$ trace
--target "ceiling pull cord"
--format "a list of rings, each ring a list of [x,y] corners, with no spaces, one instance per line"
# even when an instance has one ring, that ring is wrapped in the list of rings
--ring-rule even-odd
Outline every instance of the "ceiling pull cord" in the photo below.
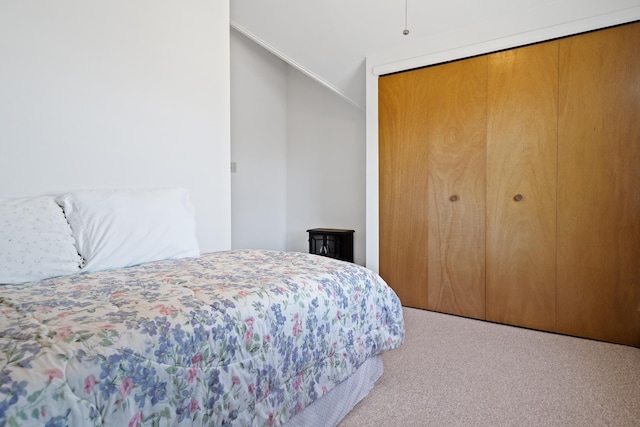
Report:
[[[402,33],[405,36],[409,34],[408,25],[407,26],[408,18],[408,0],[405,0],[405,28]]]

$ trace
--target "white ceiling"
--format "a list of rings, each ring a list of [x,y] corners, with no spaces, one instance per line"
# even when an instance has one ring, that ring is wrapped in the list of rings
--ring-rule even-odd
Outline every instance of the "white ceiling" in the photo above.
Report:
[[[539,11],[545,5],[551,8],[563,0],[449,0],[445,1],[425,0],[326,0],[320,1],[298,0],[230,0],[230,14],[232,27],[249,37],[289,63],[337,92],[361,108],[365,108],[365,59],[367,55],[395,47],[402,46],[462,28],[494,24],[499,17],[507,18],[516,14],[521,16],[534,8]],[[407,27],[409,35],[402,35],[405,27],[405,4]]]

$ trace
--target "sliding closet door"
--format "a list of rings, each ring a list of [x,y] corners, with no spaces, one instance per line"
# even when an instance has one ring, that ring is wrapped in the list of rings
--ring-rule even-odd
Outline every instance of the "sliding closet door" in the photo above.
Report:
[[[428,164],[425,172],[428,179],[428,309],[481,319],[485,319],[485,257],[486,111],[487,60],[485,56],[422,69],[422,79],[427,86],[425,95],[426,111],[425,123],[428,148]]]
[[[485,314],[485,182],[486,110],[486,56],[379,78],[380,238],[380,274],[398,294],[403,305],[483,319]]]
[[[487,320],[545,330],[553,330],[555,326],[556,250],[556,200],[558,81],[558,43],[554,41],[489,55],[488,91],[487,150]]]
[[[557,323],[559,332],[603,340],[640,346],[640,69],[640,22],[560,40],[560,84],[558,230],[558,268]]]
[[[425,81],[415,72],[407,72],[379,78],[379,239],[380,275],[397,293],[403,305],[418,308],[427,308],[427,184],[427,142],[425,138]]]

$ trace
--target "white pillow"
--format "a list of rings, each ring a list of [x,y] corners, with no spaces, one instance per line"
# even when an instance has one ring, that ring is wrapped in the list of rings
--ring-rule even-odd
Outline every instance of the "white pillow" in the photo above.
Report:
[[[34,198],[7,200],[0,202],[0,284],[16,284],[40,280],[52,277],[71,274],[79,272],[82,264],[82,260],[75,247],[74,241],[70,227],[66,220],[62,209],[57,205],[54,197],[45,196]]]
[[[157,190],[131,190],[81,191],[69,193],[57,198],[57,202],[64,210],[68,221],[71,226],[78,250],[85,260],[84,273],[131,266],[150,261],[200,256],[196,234],[194,213],[187,191],[182,189],[159,189]]]

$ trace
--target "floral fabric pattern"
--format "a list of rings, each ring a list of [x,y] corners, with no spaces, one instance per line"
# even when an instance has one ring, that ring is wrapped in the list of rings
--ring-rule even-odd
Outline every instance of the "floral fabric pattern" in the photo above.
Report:
[[[71,228],[67,222],[63,211],[52,196],[43,196],[34,198],[6,200],[0,203],[0,284],[18,284],[45,279],[58,276],[78,273],[84,262],[76,250]]]
[[[0,287],[0,426],[137,426],[210,425],[279,426],[352,374],[367,358],[400,345],[405,337],[401,305],[395,294],[378,275],[358,265],[310,254],[256,250],[237,250],[205,254],[198,258],[159,261],[125,269],[60,277],[26,285]]]

